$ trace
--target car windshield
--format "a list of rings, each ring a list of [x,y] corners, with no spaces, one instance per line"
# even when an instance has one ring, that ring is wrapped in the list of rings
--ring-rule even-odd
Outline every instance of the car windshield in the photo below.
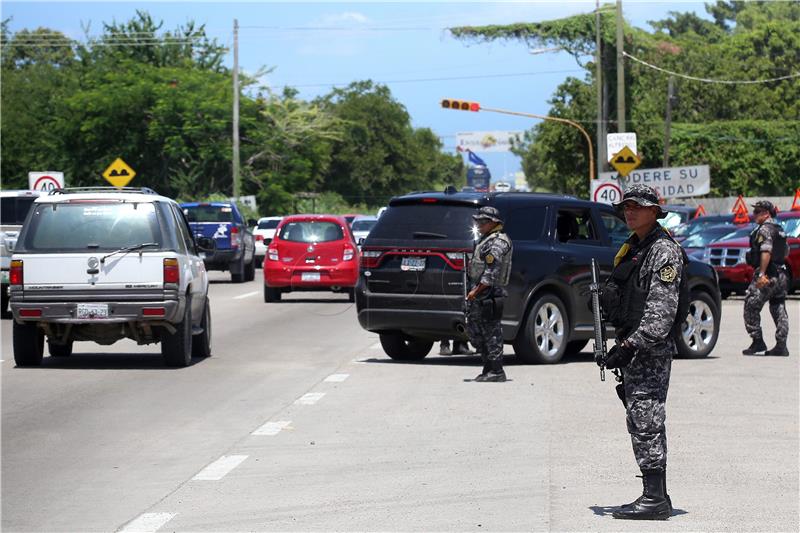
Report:
[[[750,225],[737,229],[729,233],[724,235],[723,237],[717,240],[724,240],[735,239],[749,236],[752,231],[753,227]]]
[[[31,251],[83,251],[92,250],[111,251],[126,247],[154,242],[158,244],[154,249],[162,247],[161,231],[154,203],[124,203],[86,202],[74,201],[67,203],[37,204],[25,240],[25,248]]]
[[[340,240],[344,237],[343,230],[341,226],[333,222],[327,221],[301,221],[297,222],[288,222],[281,228],[279,236],[280,240],[295,242],[311,243],[328,242]]]
[[[781,221],[786,233],[787,237],[800,238],[800,218],[788,218]]]
[[[280,224],[281,219],[269,219],[271,220],[266,220],[259,222],[257,228],[258,230],[275,229]]]
[[[377,221],[375,220],[355,220],[351,227],[353,231],[370,231],[375,225]]]
[[[22,225],[36,198],[30,197],[3,197],[0,201],[0,216],[2,225]]]
[[[473,231],[475,223],[471,216],[476,213],[476,207],[471,205],[458,205],[430,203],[422,204],[403,204],[390,207],[381,217],[378,224],[370,231],[369,239],[418,240],[433,232],[449,240],[472,241],[475,235]]]
[[[677,226],[683,222],[683,218],[681,214],[676,212],[668,212],[666,216],[662,219],[658,219],[661,225],[666,228],[673,228]]]
[[[233,222],[233,212],[230,206],[199,205],[197,206],[184,206],[182,209],[189,222]]]

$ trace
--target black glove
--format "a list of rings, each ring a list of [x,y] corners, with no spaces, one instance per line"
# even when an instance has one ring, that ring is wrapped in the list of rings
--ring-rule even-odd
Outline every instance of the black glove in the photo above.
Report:
[[[618,344],[611,348],[606,359],[606,368],[611,369],[622,368],[628,365],[635,355],[635,350],[631,348],[623,342],[622,344]]]

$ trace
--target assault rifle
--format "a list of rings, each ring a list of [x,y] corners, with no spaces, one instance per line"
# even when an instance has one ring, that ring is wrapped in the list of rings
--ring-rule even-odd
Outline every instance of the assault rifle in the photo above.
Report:
[[[594,358],[600,369],[600,373],[601,381],[605,381],[605,366],[607,357],[606,336],[606,330],[601,308],[600,299],[602,291],[599,279],[599,269],[596,260],[592,257],[591,264],[591,277],[592,281],[590,285],[594,328]]]

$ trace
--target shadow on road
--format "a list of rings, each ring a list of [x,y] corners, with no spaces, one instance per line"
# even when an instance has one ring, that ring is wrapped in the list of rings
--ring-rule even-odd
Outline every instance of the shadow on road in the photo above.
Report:
[[[479,355],[465,356],[439,356],[433,354],[421,360],[409,361],[394,360],[388,357],[364,359],[360,362],[367,363],[394,364],[404,364],[434,366],[481,366],[483,363]],[[588,363],[594,363],[593,355],[588,353],[582,353],[569,356],[565,356],[559,364]],[[503,361],[504,366],[521,366],[528,364],[521,361],[514,355],[505,355]]]
[[[347,299],[337,298],[296,298],[294,299],[283,299],[279,302],[275,302],[275,304],[287,304],[310,303],[348,303],[352,305],[356,305]]]
[[[612,516],[610,515],[620,507],[617,506],[590,506],[589,508],[595,515],[602,516]],[[670,515],[671,517],[688,514],[688,512],[684,510],[675,508]]]
[[[181,370],[178,368],[165,366],[162,354],[148,354],[126,353],[115,354],[101,353],[80,353],[65,357],[45,357],[40,367],[26,367],[24,368],[53,369],[131,370]],[[193,358],[190,367],[202,362],[203,358]]]

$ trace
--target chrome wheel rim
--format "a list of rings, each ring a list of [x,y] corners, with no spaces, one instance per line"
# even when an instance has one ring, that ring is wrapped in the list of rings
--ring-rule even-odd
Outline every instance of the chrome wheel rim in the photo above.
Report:
[[[693,352],[700,352],[706,349],[710,345],[713,340],[715,328],[715,320],[710,306],[701,300],[696,300],[690,303],[689,312],[682,328],[682,335],[685,345]]]
[[[564,322],[564,318],[558,307],[552,303],[545,303],[539,309],[536,314],[534,325],[534,339],[540,353],[553,357],[557,354],[565,340]]]

